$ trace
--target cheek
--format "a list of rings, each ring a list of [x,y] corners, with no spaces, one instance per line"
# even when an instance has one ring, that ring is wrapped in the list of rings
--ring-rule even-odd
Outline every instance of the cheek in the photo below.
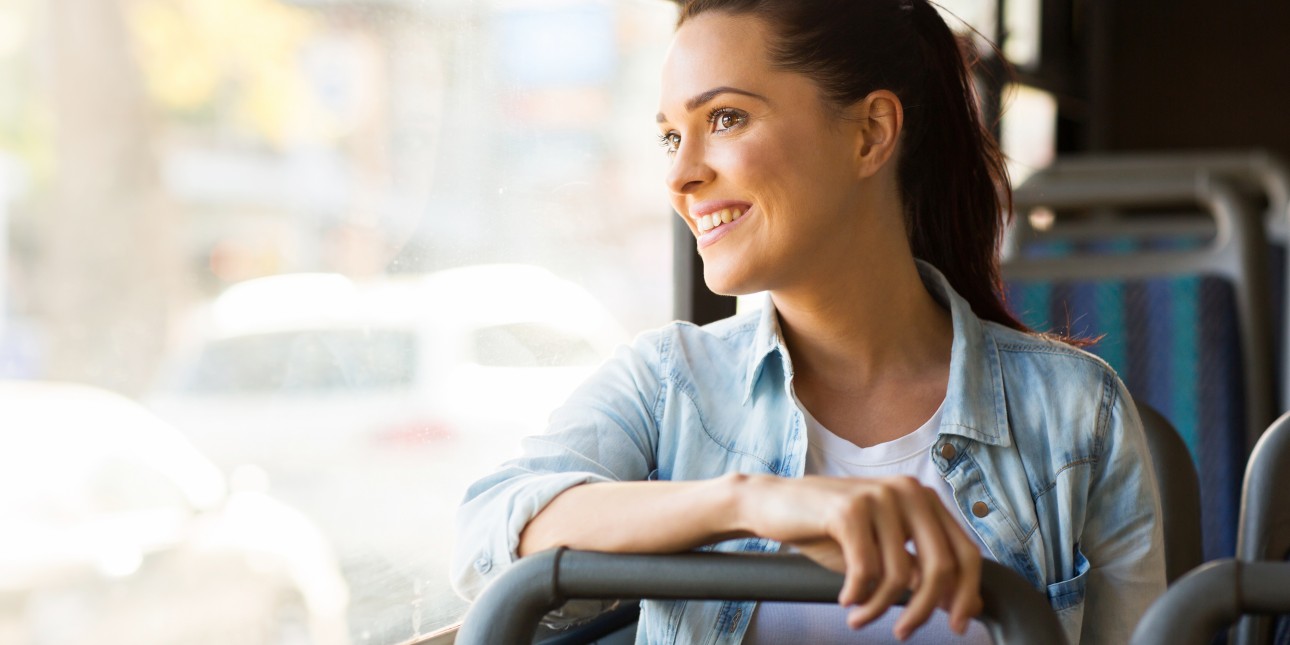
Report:
[[[751,134],[736,141],[731,141],[732,145],[724,146],[714,155],[713,162],[718,165],[718,172],[725,175],[745,190],[754,191],[762,196],[792,177],[790,172],[792,165],[789,161],[793,158],[794,151],[788,148],[775,137],[755,134]]]

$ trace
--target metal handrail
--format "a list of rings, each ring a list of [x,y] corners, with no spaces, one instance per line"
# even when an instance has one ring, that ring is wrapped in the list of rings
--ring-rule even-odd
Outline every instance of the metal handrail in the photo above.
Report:
[[[671,555],[614,554],[569,550],[561,548],[525,557],[494,581],[472,605],[457,635],[457,645],[485,645],[529,643],[541,617],[572,599],[614,599],[627,597],[660,600],[748,600],[835,603],[843,582],[842,574],[825,569],[803,556],[712,553],[691,553]],[[1037,643],[1065,644],[1065,636],[1056,617],[1043,595],[1005,566],[987,560],[983,562],[981,590],[984,607],[981,619],[996,644]]]
[[[1254,150],[1206,151],[1177,151],[1166,153],[1137,153],[1087,154],[1064,156],[1040,173],[1045,176],[1067,178],[1095,176],[1140,178],[1163,175],[1184,175],[1201,171],[1255,185],[1268,197],[1269,215],[1283,221],[1290,208],[1290,166],[1277,155],[1258,149]]]
[[[1208,645],[1219,631],[1242,615],[1288,613],[1290,609],[1290,562],[1248,562],[1232,559],[1224,559],[1207,563],[1180,579],[1150,607],[1135,629],[1130,645]]]
[[[1247,468],[1243,484],[1236,556],[1243,561],[1284,561],[1290,554],[1290,484],[1290,412],[1283,415],[1269,427],[1253,450]],[[1271,621],[1255,617],[1247,617],[1240,620],[1234,631],[1233,643],[1237,645],[1262,645],[1270,642]],[[1290,587],[1290,576],[1285,583]]]

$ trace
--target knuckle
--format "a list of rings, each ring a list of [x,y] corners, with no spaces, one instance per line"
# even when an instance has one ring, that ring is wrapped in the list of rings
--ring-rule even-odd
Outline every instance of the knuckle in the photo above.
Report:
[[[861,562],[856,568],[856,578],[866,589],[871,586],[880,579],[881,573],[878,568],[870,564]]]
[[[932,580],[939,584],[943,584],[951,580],[955,577],[957,570],[952,561],[938,558],[928,563],[928,570],[925,575]]]
[[[891,583],[902,588],[907,588],[912,584],[913,578],[913,573],[912,568],[907,561],[896,563],[888,573],[886,577]]]
[[[890,505],[895,504],[899,498],[897,493],[898,485],[893,484],[878,487],[874,494],[877,501],[883,504]]]

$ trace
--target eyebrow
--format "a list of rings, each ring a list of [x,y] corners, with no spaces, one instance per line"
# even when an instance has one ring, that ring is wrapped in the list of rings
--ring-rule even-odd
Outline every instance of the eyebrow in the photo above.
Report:
[[[769,103],[767,98],[756,93],[728,86],[721,86],[706,91],[688,100],[685,104],[686,112],[691,112],[697,108],[707,103],[722,94],[731,93],[750,97],[761,100],[762,102]],[[667,120],[664,114],[661,112],[656,115],[657,122],[661,123]]]

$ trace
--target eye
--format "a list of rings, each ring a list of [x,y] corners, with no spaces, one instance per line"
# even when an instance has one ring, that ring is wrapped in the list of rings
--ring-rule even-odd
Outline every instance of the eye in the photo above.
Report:
[[[669,155],[676,153],[679,147],[681,139],[680,134],[674,131],[670,131],[663,134],[659,137],[659,144],[664,148]]]
[[[747,114],[739,110],[732,108],[717,108],[709,112],[708,121],[714,128],[713,132],[722,132],[734,129],[744,124],[747,119]]]

